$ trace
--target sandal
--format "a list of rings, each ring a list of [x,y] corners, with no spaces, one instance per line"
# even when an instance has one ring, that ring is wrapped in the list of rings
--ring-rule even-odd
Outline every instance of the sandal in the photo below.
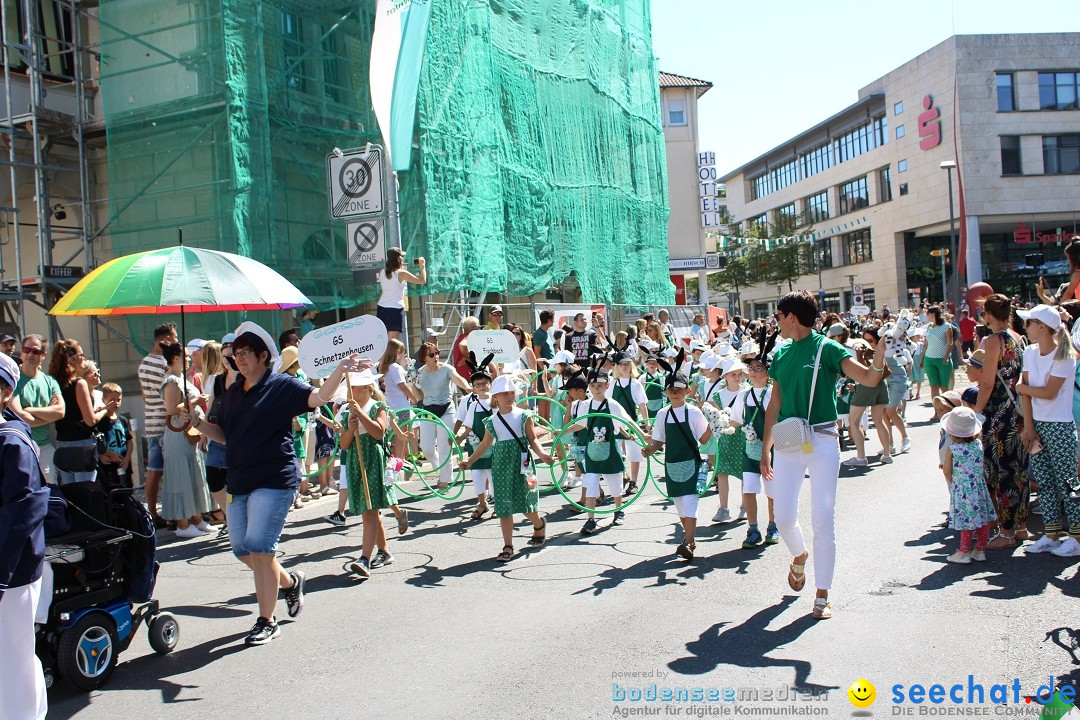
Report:
[[[479,521],[485,515],[487,511],[487,507],[482,508],[475,508],[468,518],[472,521]]]
[[[401,512],[401,515],[397,518],[399,535],[404,535],[407,531],[409,526],[408,517],[408,511],[403,508]]]
[[[816,598],[814,602],[813,613],[813,618],[817,620],[831,618],[833,615],[829,601],[825,598]]]
[[[999,534],[987,543],[987,549],[992,550],[999,550],[1015,548],[1017,545],[1017,541],[1015,537],[1005,534]]]
[[[798,564],[792,561],[789,566],[788,583],[790,588],[797,592],[802,590],[805,585],[806,578],[804,569],[806,563]]]
[[[546,519],[542,519],[542,526],[538,529],[534,528],[534,532],[531,538],[527,543],[529,547],[540,547],[544,545],[546,538]]]
[[[1014,532],[1013,537],[1017,540],[1021,541],[1030,539],[1031,535],[1027,529],[1019,529]]]
[[[501,552],[497,555],[496,560],[500,562],[507,562],[513,557],[514,551],[513,546],[507,545],[503,547]]]
[[[696,544],[690,544],[682,543],[677,548],[676,553],[685,560],[690,561],[694,559],[694,549],[696,549]]]

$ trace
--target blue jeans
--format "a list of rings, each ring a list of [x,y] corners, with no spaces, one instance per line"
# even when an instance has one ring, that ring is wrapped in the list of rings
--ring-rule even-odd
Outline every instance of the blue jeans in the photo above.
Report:
[[[251,554],[274,554],[289,511],[296,493],[295,489],[260,488],[243,495],[230,495],[225,507],[229,531],[230,544],[234,555],[239,558]]]
[[[162,444],[163,436],[160,435],[156,436],[147,436],[147,471],[163,471],[164,467],[163,450]]]
[[[80,472],[63,471],[56,467],[57,478],[60,485],[78,482],[92,482],[96,480],[97,474],[96,470]],[[96,442],[92,437],[84,440],[70,441],[56,441],[53,448],[96,446]]]

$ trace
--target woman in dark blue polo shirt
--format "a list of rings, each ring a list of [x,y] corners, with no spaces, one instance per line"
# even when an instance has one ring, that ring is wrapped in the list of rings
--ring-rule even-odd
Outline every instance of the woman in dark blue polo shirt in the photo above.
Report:
[[[279,586],[284,592],[289,617],[296,617],[303,609],[303,571],[285,572],[276,559],[277,544],[301,477],[291,432],[294,417],[328,403],[339,386],[344,372],[368,369],[373,364],[356,356],[344,359],[318,390],[292,376],[272,372],[278,354],[270,334],[253,322],[244,322],[236,331],[232,357],[241,376],[226,391],[219,409],[218,424],[207,422],[198,408],[192,425],[211,440],[225,443],[228,499],[226,511],[233,553],[254,571],[259,617],[245,641],[249,644],[266,644],[280,633],[274,614]]]

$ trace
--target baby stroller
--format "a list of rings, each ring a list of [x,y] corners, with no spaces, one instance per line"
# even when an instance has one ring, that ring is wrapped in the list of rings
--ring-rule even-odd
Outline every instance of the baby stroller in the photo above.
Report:
[[[62,494],[54,487],[46,529],[46,568],[43,575],[41,608],[36,633],[36,652],[43,665],[46,687],[51,687],[57,675],[83,691],[99,688],[114,671],[119,653],[127,649],[140,624],[147,623],[149,645],[159,654],[171,653],[179,641],[179,626],[174,615],[160,610],[159,603],[151,598],[157,571],[154,524],[145,508],[132,497],[132,490],[123,488],[105,491],[95,482],[64,484]]]

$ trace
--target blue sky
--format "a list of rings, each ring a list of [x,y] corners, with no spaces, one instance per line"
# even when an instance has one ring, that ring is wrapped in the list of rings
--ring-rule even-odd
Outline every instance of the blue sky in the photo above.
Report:
[[[700,101],[699,150],[715,151],[720,174],[732,170],[856,101],[858,89],[954,34],[1080,31],[1080,0],[829,0],[652,0],[653,42],[660,69],[713,82],[714,86]],[[1075,64],[1080,66],[1080,46]]]

